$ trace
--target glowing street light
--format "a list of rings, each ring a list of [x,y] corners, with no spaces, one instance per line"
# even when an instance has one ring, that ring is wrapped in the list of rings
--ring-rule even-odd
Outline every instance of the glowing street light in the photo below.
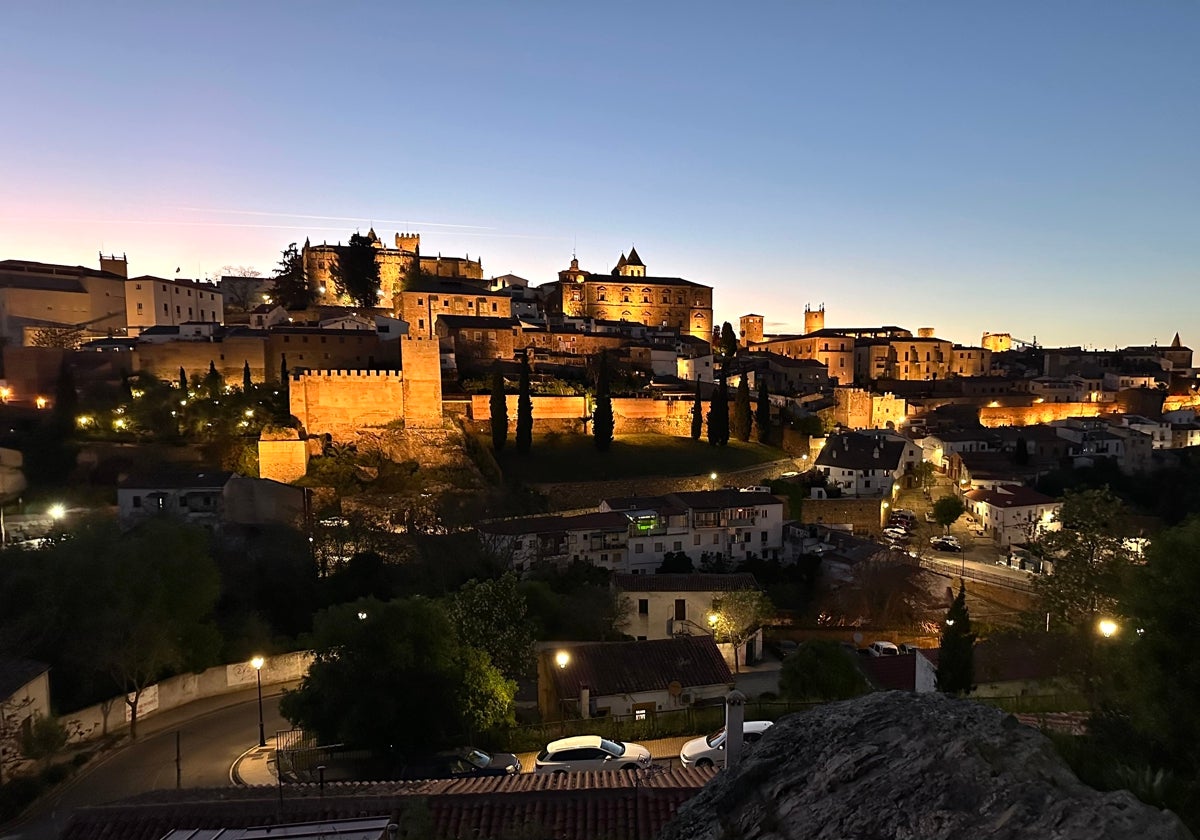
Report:
[[[710,490],[715,490],[715,482],[719,476],[715,471],[711,472],[709,477],[710,479]]]
[[[560,669],[564,669],[570,661],[570,655],[566,650],[561,650],[556,653],[555,660],[556,663]]]
[[[60,520],[65,516],[66,510],[65,506],[60,503],[55,503],[48,509],[48,513],[52,519],[56,521]]]
[[[1119,626],[1113,619],[1103,619],[1098,622],[1097,628],[1101,635],[1107,638],[1111,638],[1118,632]]]
[[[261,670],[265,662],[264,658],[260,655],[252,658],[250,663],[256,672],[259,724],[259,747],[266,747],[262,699],[261,682]]]

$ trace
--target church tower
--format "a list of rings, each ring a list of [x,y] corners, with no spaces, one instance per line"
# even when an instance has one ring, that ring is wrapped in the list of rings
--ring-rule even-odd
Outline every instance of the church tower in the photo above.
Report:
[[[816,332],[825,328],[825,310],[823,302],[819,309],[813,310],[810,305],[806,304],[804,316],[805,318],[805,326],[804,333],[809,334]]]

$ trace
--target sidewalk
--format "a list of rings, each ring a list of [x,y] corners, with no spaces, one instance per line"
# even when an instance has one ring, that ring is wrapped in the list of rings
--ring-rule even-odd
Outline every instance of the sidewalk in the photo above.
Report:
[[[276,738],[273,736],[266,739],[266,747],[254,746],[241,755],[230,768],[230,779],[232,784],[244,786],[277,785],[278,781],[275,756]]]

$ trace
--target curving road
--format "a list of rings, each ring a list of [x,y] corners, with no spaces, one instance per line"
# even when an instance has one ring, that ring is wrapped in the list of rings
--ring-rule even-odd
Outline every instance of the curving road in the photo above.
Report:
[[[258,743],[258,711],[256,691],[251,690],[195,702],[141,722],[139,740],[94,760],[57,792],[38,803],[21,823],[0,830],[0,840],[55,840],[76,809],[115,801],[148,791],[176,788],[176,733],[179,732],[181,787],[231,786],[230,769],[237,757]],[[281,692],[274,687],[262,697],[266,735],[291,727],[279,714],[278,703]]]

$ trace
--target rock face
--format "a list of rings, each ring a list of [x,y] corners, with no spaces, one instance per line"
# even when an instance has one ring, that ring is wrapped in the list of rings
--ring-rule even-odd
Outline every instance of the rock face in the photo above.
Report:
[[[781,719],[735,770],[721,773],[681,809],[662,835],[662,840],[712,840],[886,838],[905,840],[1012,838],[1180,840],[1193,837],[1174,815],[1141,803],[1128,792],[1100,793],[1082,784],[1059,757],[1046,737],[996,709],[943,696],[888,692],[823,706]]]

